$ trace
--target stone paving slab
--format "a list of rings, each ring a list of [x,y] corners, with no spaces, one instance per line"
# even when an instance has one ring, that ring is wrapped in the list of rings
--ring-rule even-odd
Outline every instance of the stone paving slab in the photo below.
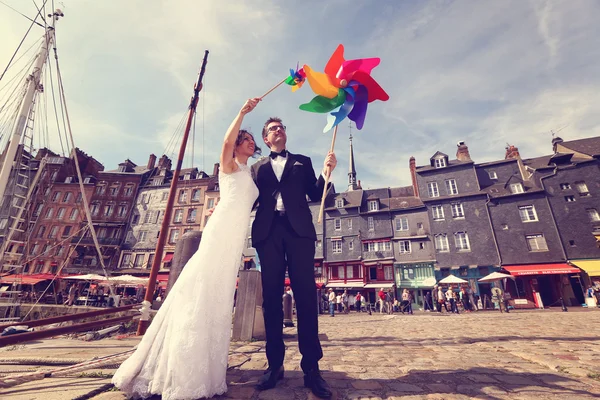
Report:
[[[335,399],[445,399],[600,399],[600,312],[590,310],[586,312],[523,311],[506,314],[486,312],[454,315],[423,313],[412,315],[370,315],[354,313],[333,318],[323,315],[319,320],[324,357],[320,365],[324,376],[335,391]],[[273,390],[258,392],[253,387],[266,366],[264,342],[232,343],[227,376],[230,389],[220,399],[305,399],[313,397],[303,385],[295,327],[284,330],[287,348],[285,364],[286,376]],[[34,358],[49,359],[89,359],[124,351],[136,345],[140,338],[128,338],[121,340],[107,339],[90,343],[68,339],[53,339],[0,350],[0,360]],[[58,380],[48,379],[37,382],[39,394],[29,384],[11,388],[8,397],[0,390],[0,398],[51,400],[55,398],[76,398],[106,384],[115,368],[105,368],[89,372],[91,375],[62,378],[70,392],[62,391],[63,397],[53,397]],[[122,393],[112,391],[92,397],[99,400],[120,400],[125,398]],[[25,364],[11,367],[24,371],[48,369],[53,367]],[[10,373],[11,365],[0,362],[0,375]],[[99,373],[98,378],[92,378],[93,373]]]

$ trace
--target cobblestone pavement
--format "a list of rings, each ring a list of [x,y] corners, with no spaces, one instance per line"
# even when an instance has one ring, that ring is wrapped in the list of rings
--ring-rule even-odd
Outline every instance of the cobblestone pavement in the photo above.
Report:
[[[352,314],[320,317],[320,329],[324,355],[320,365],[324,376],[334,389],[336,399],[537,399],[583,399],[600,398],[600,310],[571,310],[566,313],[551,311],[522,311],[505,314],[486,312],[456,315],[421,313],[413,315]],[[221,399],[303,399],[312,398],[308,390],[302,387],[302,373],[299,367],[300,355],[297,346],[295,328],[286,328],[286,377],[274,389],[263,392],[255,391],[254,384],[267,366],[263,342],[232,343],[228,376],[229,390]],[[49,399],[91,398],[84,393],[106,386],[114,369],[109,368],[74,377],[68,381],[49,379],[12,388],[0,394],[3,399]],[[34,354],[39,358],[90,358],[122,351],[137,344],[140,338],[127,338],[122,340],[109,339],[95,342],[85,342],[63,339],[28,345],[0,355],[5,356],[26,357]],[[122,400],[126,397],[120,392],[106,392],[93,398],[97,400]],[[0,373],[8,373],[7,364]]]
[[[324,376],[335,390],[338,399],[575,399],[600,398],[600,311],[583,309],[581,312],[523,311],[506,314],[487,312],[456,315],[438,314],[400,315],[360,314],[321,316],[320,325],[324,355],[320,365]],[[302,374],[299,367],[300,356],[295,339],[294,330],[288,330],[286,361],[286,378],[275,389],[261,393],[255,392],[250,384],[266,366],[264,350],[254,351],[262,342],[232,348],[231,365],[242,364],[229,372],[230,388],[223,398],[284,399],[306,399],[310,394],[302,386]]]

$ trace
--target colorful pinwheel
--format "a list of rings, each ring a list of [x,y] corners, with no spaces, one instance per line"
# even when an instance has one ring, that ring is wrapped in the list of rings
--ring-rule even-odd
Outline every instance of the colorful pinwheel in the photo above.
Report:
[[[299,65],[297,65],[296,70],[292,69],[290,69],[290,75],[287,79],[286,77],[285,83],[291,86],[292,86],[292,92],[294,92],[298,89],[301,88],[305,80],[306,76],[306,75],[303,68],[298,68]]]
[[[302,87],[306,77],[306,75],[303,68],[299,69],[297,64],[296,70],[290,68],[290,75],[277,84],[259,98],[261,99],[263,98],[273,91],[282,84],[285,83],[292,86],[292,92],[294,92],[298,89]]]
[[[386,101],[390,97],[371,76],[371,72],[380,62],[380,58],[372,58],[349,60],[343,59],[344,47],[340,43],[328,62],[323,73],[315,71],[305,64],[302,69],[313,91],[317,95],[308,103],[300,105],[301,110],[318,113],[330,113],[327,117],[328,121],[323,132],[328,131],[339,124],[346,117],[354,121],[358,130],[363,127],[368,104],[376,100]]]

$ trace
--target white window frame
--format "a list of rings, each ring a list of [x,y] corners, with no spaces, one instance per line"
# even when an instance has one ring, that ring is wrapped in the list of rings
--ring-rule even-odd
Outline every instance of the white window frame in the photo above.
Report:
[[[331,241],[332,245],[332,253],[335,254],[341,254],[342,252],[342,240],[333,240]]]
[[[524,189],[522,184],[520,183],[514,183],[509,185],[511,194],[517,194],[524,193]]]
[[[576,200],[574,196],[573,195],[569,195],[564,197],[566,202],[575,202]]]
[[[76,208],[72,208],[70,214],[69,219],[72,220],[76,220],[78,216],[79,212],[80,211]]]
[[[456,181],[455,179],[447,179],[446,181],[445,179],[445,184],[448,196],[449,195],[454,195],[458,194],[458,191]]]
[[[583,197],[588,196],[590,196],[589,189],[584,181],[579,181],[574,183],[576,191],[577,191],[579,195]]]
[[[433,220],[438,220],[436,221],[444,220],[445,218],[444,214],[443,205],[435,205],[431,207],[432,212],[432,216]]]
[[[560,186],[561,190],[570,190],[571,188],[571,187],[570,183],[560,183]]]
[[[446,162],[445,157],[442,156],[434,158],[434,167],[437,168],[441,168],[446,167]]]
[[[519,211],[519,214],[522,222],[526,223],[527,222],[533,222],[538,221],[538,219],[536,211],[534,205],[526,205],[524,206],[520,206],[518,207]]]
[[[169,243],[176,243],[179,237],[179,229],[175,228],[177,229],[172,229],[170,233],[169,234]]]
[[[139,242],[145,242],[147,239],[148,235],[148,231],[144,230],[140,230],[139,233]]]
[[[66,213],[66,208],[62,207],[60,208],[59,208],[57,212],[56,219],[61,220],[63,219]]]
[[[373,217],[368,217],[368,230],[370,231],[374,231],[374,221]]]
[[[339,231],[341,230],[341,220],[340,218],[336,218],[335,220],[334,218],[334,230]]]
[[[353,271],[353,266],[351,265],[347,266],[346,267],[346,279],[352,279],[354,278]]]
[[[183,209],[176,209],[174,215],[174,223],[181,223],[183,220]]]
[[[352,228],[352,220],[353,219],[349,218],[347,220],[347,227],[350,231]]]
[[[459,251],[471,251],[470,244],[467,232],[456,232],[454,235],[455,242],[455,246],[458,252]]]
[[[343,208],[343,199],[336,199],[336,208]]]
[[[592,208],[586,210],[588,216],[592,222],[599,222],[600,220],[600,215],[597,210],[598,209]]]
[[[465,217],[464,213],[464,209],[462,203],[455,203],[451,204],[451,209],[452,217],[456,219],[464,218]]]
[[[393,267],[390,265],[385,265],[384,268],[384,280],[392,280],[394,279],[393,274]]]
[[[449,246],[447,236],[446,234],[438,234],[434,236],[435,246],[437,252],[449,252]]]
[[[428,194],[430,198],[435,198],[439,197],[439,190],[437,182],[428,182],[427,184],[428,190]]]
[[[395,220],[395,230],[398,231],[408,231],[409,229],[408,218],[406,217],[397,217]]]
[[[408,240],[403,240],[399,241],[399,253],[402,254],[410,254],[411,252],[411,242]]]
[[[368,211],[370,212],[379,210],[379,201],[377,200],[369,200],[368,203]]]
[[[345,266],[338,266],[338,279],[345,279]]]
[[[528,248],[530,252],[539,252],[548,251],[547,243],[543,234],[537,234],[535,235],[526,235],[526,240]]]
[[[348,243],[348,248],[351,252],[352,251],[354,250],[354,241],[352,240],[351,239]]]
[[[499,179],[498,178],[497,173],[494,171],[488,171],[488,175],[490,179],[495,180]]]

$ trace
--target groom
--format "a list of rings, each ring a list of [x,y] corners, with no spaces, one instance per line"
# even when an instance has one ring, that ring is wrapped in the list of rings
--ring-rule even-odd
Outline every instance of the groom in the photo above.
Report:
[[[275,387],[277,381],[283,378],[284,371],[283,367],[285,348],[283,337],[283,316],[282,299],[286,267],[289,273],[292,289],[295,296],[298,324],[298,344],[302,355],[301,366],[304,373],[304,384],[318,397],[328,399],[332,394],[330,388],[321,376],[318,364],[323,355],[318,335],[318,308],[314,275],[314,261],[316,234],[306,196],[315,201],[320,201],[325,183],[323,176],[329,167],[332,172],[337,163],[334,153],[329,153],[325,161],[323,173],[317,180],[309,157],[286,151],[286,128],[278,117],[270,117],[265,124],[262,133],[263,140],[271,150],[270,156],[263,158],[252,166],[252,175],[259,190],[258,207],[252,229],[252,241],[261,261],[264,318],[266,333],[266,351],[269,367],[257,385],[257,389],[266,390]]]

